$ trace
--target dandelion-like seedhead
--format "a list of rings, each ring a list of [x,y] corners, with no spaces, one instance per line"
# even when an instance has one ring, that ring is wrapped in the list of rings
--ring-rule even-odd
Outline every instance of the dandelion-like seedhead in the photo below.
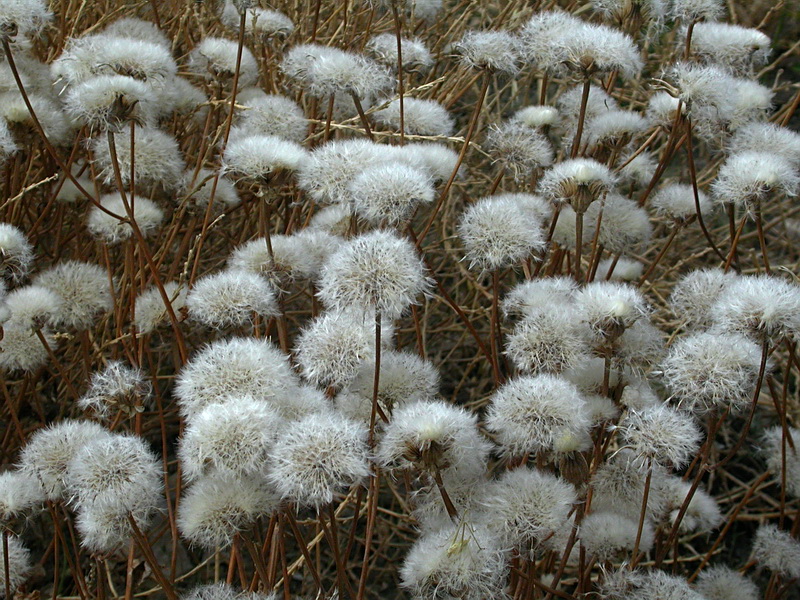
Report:
[[[486,469],[486,462],[491,445],[479,432],[477,426],[477,417],[464,409],[441,401],[419,401],[410,403],[396,409],[380,440],[377,452],[378,461],[388,468],[415,468],[434,475],[440,471],[445,477],[445,481],[462,481],[483,475]]]
[[[742,333],[754,337],[760,341],[766,338],[776,340],[797,335],[800,330],[800,287],[774,276],[763,274],[736,278],[722,290],[710,310],[714,324],[723,330]]]
[[[90,503],[82,506],[76,511],[75,526],[80,537],[82,547],[96,554],[109,554],[131,543],[134,536],[132,527],[129,519],[132,518],[139,530],[143,532],[147,530],[158,513],[158,505],[154,503],[138,505],[129,510],[121,510],[114,502],[101,501]]]
[[[434,63],[433,57],[423,41],[418,38],[401,38],[401,52],[404,72],[416,71],[423,72],[427,71]],[[382,64],[392,69],[396,69],[398,64],[397,37],[391,33],[384,33],[371,38],[365,48]]]
[[[44,0],[6,0],[0,10],[0,35],[11,38],[18,36],[23,37],[37,35],[53,16]]]
[[[8,581],[6,581],[6,568],[0,569],[0,597],[5,598],[6,583],[13,594],[17,589],[29,576],[32,572],[34,567],[31,560],[30,552],[23,544],[17,535],[8,535],[7,541],[8,549],[7,556],[2,547],[0,547],[0,558],[5,566],[8,561]]]
[[[792,164],[777,154],[758,152],[745,152],[728,158],[721,168],[716,179],[712,184],[712,193],[716,202],[732,204],[738,208],[751,212],[762,203],[780,194],[795,196],[800,188],[800,178]]]
[[[713,209],[710,199],[702,190],[697,189],[698,203],[695,202],[694,189],[690,184],[671,184],[659,190],[651,199],[650,205],[658,215],[671,219],[679,223],[685,223],[696,216],[698,204],[701,216],[707,217]]]
[[[282,423],[282,417],[265,401],[246,397],[230,397],[209,405],[192,417],[181,439],[178,452],[184,476],[190,481],[195,480],[212,470],[220,474],[241,477],[249,476],[263,471],[268,453]]]
[[[43,503],[45,499],[44,491],[37,478],[27,472],[17,470],[0,473],[0,524],[8,528],[12,521],[21,517]]]
[[[238,99],[244,108],[237,112],[236,126],[231,131],[231,137],[251,135],[276,136],[300,144],[306,137],[308,126],[308,122],[300,106],[295,102],[286,96],[262,94],[251,99]]]
[[[179,186],[179,197],[188,199],[189,208],[203,214],[212,200],[212,189],[214,192],[212,210],[218,213],[232,207],[240,202],[239,196],[234,184],[221,174],[217,176],[213,171],[201,168],[195,177],[194,169],[187,170],[182,177]],[[216,188],[214,184],[216,179]]]
[[[581,521],[579,536],[581,543],[586,549],[587,553],[594,556],[599,560],[606,561],[618,560],[630,554],[634,547],[639,529],[637,520],[617,513],[605,512],[592,512]],[[652,523],[645,521],[642,528],[638,548],[640,552],[648,552],[654,545],[655,533]]]
[[[722,269],[709,268],[707,269],[697,269],[686,274],[676,283],[670,296],[669,301],[673,314],[687,321],[690,326],[703,328],[711,325],[712,321],[711,309],[724,289],[738,277],[734,272],[725,273]]]
[[[553,151],[548,138],[537,130],[517,120],[510,120],[503,124],[489,129],[486,142],[489,152],[496,162],[500,163],[505,169],[513,174],[515,181],[520,181],[531,175],[535,169],[549,167],[553,161]]]
[[[60,296],[62,301],[61,309],[51,320],[54,327],[68,327],[76,329],[87,329],[93,326],[97,316],[111,309],[111,293],[109,289],[108,275],[102,267],[89,263],[77,261],[63,261],[37,275],[34,279],[34,284],[47,288]]]
[[[13,283],[18,282],[26,276],[33,261],[33,248],[21,230],[12,224],[6,223],[0,223],[0,273],[3,278]]]
[[[709,533],[718,527],[724,520],[717,502],[703,488],[696,488],[688,504],[678,529],[680,533]],[[677,519],[677,517],[692,489],[692,484],[676,476],[669,475],[665,477],[662,485],[664,492],[667,521],[671,527]]]
[[[119,193],[112,193],[101,197],[100,204],[105,210],[95,205],[90,209],[87,221],[87,227],[91,234],[101,242],[111,245],[129,240],[134,234],[133,229],[128,219],[125,203]],[[129,204],[132,216],[144,238],[148,237],[156,231],[164,219],[164,213],[153,201],[142,197],[137,197],[134,204]]]
[[[269,480],[283,498],[301,505],[320,507],[333,501],[335,494],[346,491],[349,487],[359,484],[370,474],[367,442],[368,430],[364,425],[343,417],[336,413],[329,411],[310,415],[285,426],[270,452],[270,465]]]
[[[559,373],[588,359],[590,350],[584,333],[581,328],[577,313],[569,306],[544,305],[536,309],[529,308],[524,317],[515,327],[512,333],[508,336],[506,344],[506,353],[517,368],[524,373]]]
[[[400,570],[401,584],[419,598],[423,597],[435,600],[448,600],[452,598],[460,598],[464,600],[479,600],[487,598],[505,598],[504,584],[507,568],[507,559],[499,539],[484,528],[465,522],[457,525],[451,525],[437,531],[428,532],[419,538],[409,551]]]
[[[257,181],[265,181],[281,173],[292,173],[300,169],[307,155],[306,151],[297,143],[272,135],[250,135],[246,136],[238,136],[230,141],[223,155],[223,173],[231,173],[235,175]]]
[[[224,82],[232,82],[237,71],[237,56],[239,52],[239,44],[234,41],[217,37],[207,37],[189,54],[189,67],[192,72],[207,79]],[[250,50],[246,46],[241,48],[241,56],[238,73],[238,86],[247,87],[255,84],[259,76],[258,63]]]
[[[35,478],[41,486],[48,500],[66,500],[64,493],[67,476],[67,466],[83,446],[92,441],[109,435],[108,431],[99,424],[89,421],[65,420],[33,433],[21,451],[18,465],[21,472]]]
[[[407,220],[418,206],[431,203],[436,195],[433,184],[426,172],[400,163],[385,163],[366,168],[354,178],[349,187],[350,199],[356,212],[369,223],[376,224],[397,225]]]
[[[649,312],[649,308],[644,298],[636,288],[622,283],[606,281],[600,281],[591,283],[576,293],[575,298],[576,308],[579,312],[581,320],[589,329],[598,342],[608,341],[615,339],[640,319],[647,319]]]
[[[385,416],[390,417],[396,408],[416,401],[432,399],[437,393],[439,385],[439,374],[434,365],[412,353],[390,350],[381,352],[380,372],[378,394],[378,403]],[[375,365],[373,360],[365,360],[358,369],[355,376],[345,389],[337,395],[335,400],[337,408],[343,415],[355,420],[369,422],[371,415]]]
[[[185,169],[185,165],[175,138],[155,128],[135,126],[134,135],[134,177],[137,185],[157,184],[168,190],[174,190],[179,186]],[[98,177],[108,185],[114,185],[115,180],[114,167],[107,136],[101,135],[92,141],[92,150]],[[115,135],[115,144],[121,179],[125,186],[130,185],[131,167],[131,135]]]
[[[21,328],[40,329],[50,322],[56,319],[63,302],[60,296],[51,290],[40,285],[30,285],[17,288],[10,292],[4,299],[5,309],[9,311],[10,315],[5,324],[12,327],[17,326]]]
[[[690,49],[694,57],[702,61],[719,65],[729,69],[735,74],[749,75],[753,68],[763,66],[769,57],[771,41],[769,37],[756,29],[726,23],[706,22],[700,22],[695,24],[693,28]]]
[[[500,387],[492,397],[486,415],[486,427],[495,433],[497,441],[508,455],[516,457],[545,451],[562,453],[585,449],[587,444],[590,422],[584,399],[575,385],[560,377],[548,374],[541,374],[533,376],[524,376],[513,380]]]
[[[408,240],[387,231],[375,231],[352,239],[330,256],[323,268],[319,283],[318,295],[326,306],[339,311],[349,309],[376,310],[388,319],[398,317],[412,304],[416,303],[419,295],[427,293],[431,284],[425,273],[425,268],[414,247]]]
[[[598,233],[598,242],[615,255],[622,254],[639,254],[650,240],[653,230],[648,213],[633,200],[613,192],[606,195],[602,201],[591,205],[587,214],[596,220],[597,216],[593,211],[602,211],[602,216]]]
[[[520,64],[520,59],[517,40],[507,32],[501,31],[468,31],[459,41],[453,44],[453,49],[460,55],[462,63],[469,67],[502,73],[513,76],[519,72]]]
[[[227,547],[232,544],[236,534],[251,527],[259,516],[270,514],[279,508],[279,497],[264,478],[254,476],[238,478],[212,473],[193,483],[181,499],[177,517],[177,523],[180,533],[188,542],[208,550]]]
[[[757,345],[741,334],[713,332],[692,334],[673,344],[661,366],[661,372],[672,399],[682,408],[699,415],[714,411],[730,410],[735,413],[747,409],[751,403],[751,398],[759,372],[761,353]]]
[[[783,485],[784,457],[784,437],[786,438],[785,447],[785,487],[787,494],[793,497],[800,497],[800,456],[798,452],[798,444],[800,444],[800,430],[787,426],[785,437],[782,426],[776,426],[766,430],[762,439],[763,450],[768,468],[774,475],[779,484]],[[794,448],[790,445],[790,441],[794,443]]]
[[[658,464],[672,466],[679,468],[686,464],[699,448],[702,435],[693,418],[666,405],[657,405],[640,410],[630,409],[616,427],[625,447],[630,449],[635,457],[643,463],[653,462]]]
[[[520,547],[531,541],[540,541],[550,536],[565,525],[577,497],[574,487],[559,477],[533,469],[522,467],[505,473],[487,486],[481,505],[486,512],[486,522],[489,529],[501,534],[506,544],[511,546]]]
[[[446,137],[452,135],[454,127],[454,120],[445,107],[435,101],[405,97],[403,111],[404,120],[403,124],[405,133],[423,136],[442,136]],[[373,116],[376,122],[396,130],[400,129],[400,105],[399,100],[392,100],[386,107],[375,112]]]
[[[750,152],[777,154],[790,162],[797,167],[800,163],[800,134],[787,128],[772,123],[752,122],[740,126],[728,142],[729,154],[734,155]]]
[[[614,182],[614,177],[607,167],[592,159],[581,158],[562,161],[556,164],[545,172],[538,186],[539,193],[556,204],[568,203],[578,213],[585,212],[589,205],[609,191]]]
[[[102,419],[114,418],[119,412],[131,416],[144,411],[150,400],[152,385],[140,369],[130,367],[119,361],[109,361],[104,369],[93,374],[87,391],[78,401],[79,407]]]
[[[753,560],[777,574],[792,578],[800,577],[800,543],[789,532],[781,530],[775,524],[761,524],[755,534],[751,555]]]
[[[92,130],[109,130],[119,133],[129,121],[144,125],[154,124],[156,107],[156,94],[152,87],[132,77],[120,75],[101,75],[86,80],[69,88],[65,100],[66,110],[72,117]]]
[[[267,39],[274,37],[283,38],[288,37],[294,30],[294,24],[291,19],[279,11],[265,9],[255,6],[243,6],[241,10],[237,7],[236,3],[226,2],[221,13],[221,20],[223,24],[234,32],[238,32],[240,24],[240,13],[245,12],[245,32],[249,35],[256,37]]]
[[[611,513],[629,517],[640,513],[643,503],[647,473],[641,467],[641,463],[630,449],[621,449],[609,457],[593,474],[591,481],[593,491],[591,507],[593,512]],[[658,522],[666,511],[665,485],[666,471],[656,465],[652,471],[645,515],[651,522]]]
[[[267,280],[256,274],[243,271],[223,271],[200,278],[186,297],[189,318],[210,327],[219,329],[230,326],[241,326],[252,322],[254,314],[264,318],[277,316],[279,312],[274,290]]]
[[[698,577],[695,586],[698,592],[708,600],[757,600],[760,594],[757,585],[748,577],[728,567],[717,565],[703,570]]]
[[[151,333],[158,327],[167,323],[169,319],[169,313],[159,289],[155,286],[151,286],[138,295],[135,302],[135,323],[138,332],[144,334]],[[185,305],[187,293],[186,288],[175,282],[165,282],[163,286],[168,300],[174,313],[177,315]]]
[[[462,215],[458,227],[458,231],[466,250],[465,257],[470,263],[470,267],[486,271],[492,271],[517,264],[543,250],[545,246],[545,234],[540,220],[533,218],[519,218],[523,211],[517,197],[509,195],[505,196],[482,198],[468,208]]]
[[[297,380],[290,367],[286,356],[277,349],[270,341],[251,338],[235,337],[225,340],[221,340],[208,345],[192,357],[179,373],[174,389],[181,415],[189,420],[208,405],[228,396],[251,396],[257,399],[269,399],[284,393],[297,384]]]
[[[130,434],[110,434],[97,437],[86,442],[75,454],[67,465],[66,489],[70,503],[77,508],[96,503],[105,503],[122,513],[139,507],[153,504],[161,494],[162,476],[160,461],[141,438]]]

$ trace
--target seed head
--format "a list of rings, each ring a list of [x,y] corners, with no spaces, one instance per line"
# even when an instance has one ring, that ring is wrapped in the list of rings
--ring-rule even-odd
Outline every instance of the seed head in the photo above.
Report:
[[[207,37],[189,54],[189,67],[192,72],[209,80],[218,81],[232,84],[236,72],[237,58],[239,51],[239,44],[234,41],[217,37]],[[242,87],[252,86],[257,82],[259,74],[258,64],[253,54],[247,47],[243,47],[239,66],[238,85]]]
[[[111,245],[130,239],[133,235],[133,228],[127,220],[127,214],[123,200],[117,192],[101,197],[100,202],[101,206],[115,215],[119,215],[121,219],[111,215],[95,206],[90,209],[87,221],[87,228],[101,242]],[[164,218],[164,213],[155,203],[146,198],[136,197],[135,203],[131,206],[133,217],[143,236],[147,237],[157,230]]]
[[[27,274],[33,262],[33,248],[21,230],[15,226],[7,223],[0,223],[0,277],[14,283],[21,281]]]
[[[699,448],[701,437],[701,433],[693,417],[664,405],[658,405],[640,410],[630,409],[617,427],[625,447],[631,449],[635,457],[641,461],[650,461],[662,465],[669,465],[679,468],[686,464]]]
[[[307,416],[286,426],[271,450],[269,479],[283,498],[307,506],[321,507],[333,501],[335,494],[346,491],[350,487],[361,483],[369,474],[367,438],[368,432],[364,425],[345,418],[332,411]]]
[[[447,110],[438,102],[431,100],[426,100],[407,97],[404,101],[404,127],[405,133],[424,136],[442,136],[446,137],[452,135],[454,127],[454,120]],[[376,111],[373,116],[376,121],[395,130],[400,130],[400,105],[399,100],[392,100],[387,107]]]
[[[708,600],[757,600],[760,596],[758,588],[751,579],[728,567],[721,565],[705,568],[698,577],[696,585],[697,591]]]
[[[169,316],[166,306],[160,292],[157,287],[151,286],[139,294],[135,303],[135,323],[138,332],[142,334],[152,333],[158,327],[168,322]],[[186,289],[175,282],[165,282],[163,286],[176,317],[185,305],[187,293]]]
[[[187,296],[186,301],[189,317],[209,327],[219,329],[230,326],[241,326],[252,322],[253,314],[266,318],[275,316],[279,314],[274,290],[267,280],[255,274],[242,271],[223,271],[200,278]]]
[[[113,419],[120,411],[128,417],[144,411],[146,406],[150,403],[150,396],[152,392],[152,385],[140,369],[130,367],[119,361],[109,361],[104,370],[95,372],[92,376],[88,391],[78,400],[78,407],[102,419]]]
[[[777,574],[790,578],[800,578],[800,543],[788,532],[781,530],[774,524],[762,524],[757,530],[753,541],[752,558],[758,563]]]
[[[13,595],[19,586],[26,580],[33,570],[33,565],[31,561],[30,552],[22,543],[17,535],[8,535],[8,585]],[[6,580],[6,570],[4,566],[0,571],[0,597],[5,598]],[[5,566],[6,555],[1,545],[0,547],[0,558]]]
[[[501,31],[467,31],[459,41],[453,44],[453,48],[461,57],[462,63],[468,67],[503,73],[514,77],[519,71],[520,58],[517,40],[507,32]]]

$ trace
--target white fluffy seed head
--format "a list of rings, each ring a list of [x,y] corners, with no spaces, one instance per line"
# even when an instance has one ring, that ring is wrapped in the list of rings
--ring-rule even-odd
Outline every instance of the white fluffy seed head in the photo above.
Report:
[[[465,257],[470,263],[470,267],[486,271],[493,271],[516,264],[534,255],[545,248],[545,236],[540,219],[528,214],[526,218],[521,218],[525,211],[517,196],[506,195],[479,199],[462,214],[458,227],[458,231],[466,250]]]
[[[564,48],[567,43],[570,34],[585,24],[581,19],[563,11],[542,11],[533,15],[519,32],[520,48],[523,57],[538,69],[551,72],[563,72],[564,54]]]
[[[508,337],[506,344],[506,353],[520,372],[534,374],[542,372],[556,374],[589,359],[589,348],[586,338],[581,329],[578,315],[570,305],[554,304],[541,306],[537,309],[529,309]]]
[[[177,524],[182,536],[192,544],[207,550],[230,546],[236,534],[249,528],[259,516],[268,515],[279,507],[278,497],[263,477],[251,477],[235,478],[214,473],[200,479],[191,485],[181,500],[177,518]]]
[[[686,320],[690,326],[700,328],[710,326],[712,321],[711,308],[716,302],[722,291],[738,277],[734,272],[725,273],[722,269],[712,268],[691,271],[680,279],[676,284],[670,296],[669,300],[672,311],[675,315]]]
[[[134,176],[137,185],[157,184],[168,190],[173,190],[178,187],[185,170],[185,164],[175,138],[155,128],[136,126],[134,134]],[[99,178],[109,185],[114,185],[115,178],[114,169],[107,136],[101,135],[93,140],[92,147],[95,164]],[[131,163],[131,154],[130,135],[115,135],[115,143],[121,178],[124,185],[130,185]]]
[[[291,173],[301,168],[307,156],[307,152],[297,143],[272,135],[249,135],[234,138],[226,148],[223,157],[223,172],[258,181],[268,180],[272,177],[282,173]]]
[[[645,151],[632,158],[633,152],[628,152],[622,155],[619,162],[624,166],[620,167],[619,174],[622,182],[631,183],[639,187],[647,187],[654,176],[657,166],[657,162],[652,153]]]
[[[7,36],[12,38],[16,36],[24,37],[37,35],[53,16],[44,0],[5,0],[0,10],[0,27],[3,37]]]
[[[92,235],[102,242],[111,245],[128,240],[133,236],[133,228],[127,220],[127,214],[123,200],[117,192],[100,197],[100,205],[104,208],[120,218],[111,215],[94,205],[90,210],[87,221],[87,227]],[[161,224],[164,218],[164,213],[153,201],[142,197],[136,197],[133,206],[131,206],[133,217],[143,236],[147,237],[155,232]]]
[[[698,592],[708,600],[757,600],[760,596],[757,585],[749,578],[734,570],[723,565],[716,565],[702,570],[695,585]]]
[[[151,333],[169,321],[169,314],[159,289],[155,286],[151,286],[138,295],[135,302],[135,323],[138,332],[144,334]],[[164,282],[163,287],[172,310],[177,316],[181,310],[185,306],[187,293],[186,288],[175,282]]]
[[[792,578],[800,578],[800,543],[786,531],[780,530],[775,524],[761,524],[757,530],[753,541],[752,556],[753,560],[777,574]]]
[[[94,325],[98,316],[111,309],[112,301],[107,272],[97,265],[78,261],[63,261],[36,275],[34,284],[47,288],[56,293],[63,301],[61,308],[52,320],[52,324],[57,327],[61,326],[78,329],[88,329]]]
[[[427,173],[401,163],[387,163],[365,168],[349,185],[350,199],[356,212],[369,223],[375,224],[398,225],[407,220],[419,205],[431,203],[436,195],[433,184]]]
[[[761,152],[744,152],[729,157],[720,169],[716,179],[712,184],[712,193],[716,202],[730,204],[750,212],[759,204],[781,194],[795,197],[800,189],[800,176],[790,162],[776,154]]]
[[[453,44],[453,48],[461,57],[462,62],[468,67],[487,70],[507,74],[513,76],[519,72],[520,64],[520,59],[517,40],[510,34],[504,31],[467,31],[459,41]]]
[[[369,474],[367,437],[369,432],[364,425],[345,418],[331,411],[309,415],[286,426],[271,450],[269,479],[283,498],[305,506],[321,507],[332,502],[336,494],[346,491],[350,487],[361,483]]]
[[[298,384],[285,355],[268,341],[251,338],[240,338],[236,337],[211,343],[194,355],[179,373],[173,393],[177,398],[181,416],[190,420],[206,406],[229,396],[250,396],[257,399],[269,399],[287,392]]]
[[[574,280],[568,277],[554,277],[550,278],[535,279],[519,283],[507,293],[502,302],[501,307],[506,318],[517,316],[523,317],[536,315],[542,309],[546,309],[550,303],[562,306],[571,304],[573,296],[578,287]]]
[[[217,37],[207,37],[189,54],[189,69],[194,73],[207,79],[224,83],[231,85],[236,72],[237,58],[239,51],[239,44],[235,41]],[[252,53],[246,46],[242,48],[238,79],[238,86],[247,87],[255,84],[259,77],[258,63]]]
[[[418,38],[401,38],[401,49],[403,68],[403,72],[426,72],[434,63],[433,56],[422,41]],[[394,33],[384,33],[371,38],[365,48],[374,56],[377,61],[393,70],[397,69],[398,62],[397,39]]]
[[[800,450],[798,446],[800,442],[800,430],[793,427],[787,427],[785,447],[785,479],[786,493],[791,497],[800,497]],[[782,426],[776,426],[766,430],[762,439],[763,452],[765,456],[768,469],[772,473],[779,484],[783,486],[783,477],[784,435]],[[790,446],[789,441],[794,442],[794,449]]]
[[[510,381],[498,389],[492,397],[486,416],[486,427],[496,433],[496,438],[506,454],[517,457],[544,451],[563,453],[586,449],[591,422],[584,399],[576,386],[563,378],[548,374],[540,374],[533,376],[522,376]]]
[[[735,133],[728,142],[729,155],[735,155],[747,152],[762,152],[778,154],[796,166],[800,166],[800,134],[787,128],[776,124],[759,122],[752,122],[743,125],[737,129]]]
[[[412,402],[431,399],[436,395],[439,385],[439,373],[431,363],[411,353],[390,350],[382,352],[381,357],[378,396],[378,402],[384,414],[390,418],[395,409]],[[358,421],[369,422],[371,415],[375,365],[373,360],[365,360],[359,367],[354,378],[336,397],[335,401],[338,410],[347,417]]]
[[[412,304],[416,303],[418,296],[427,292],[432,284],[425,274],[425,268],[414,247],[408,240],[387,231],[376,231],[356,237],[344,244],[328,258],[323,268],[319,283],[319,296],[325,305],[335,310],[357,309],[378,311],[385,318],[394,318],[400,315]]]
[[[476,416],[464,409],[438,400],[409,403],[396,409],[380,440],[377,452],[377,460],[387,468],[404,469],[413,467],[425,473],[435,474],[438,469],[446,481],[462,481],[482,476],[486,470],[486,462],[491,446],[478,430]]]
[[[291,19],[279,11],[266,9],[255,6],[246,6],[243,11],[245,15],[245,33],[252,36],[265,39],[276,37],[284,38],[290,35],[294,30],[294,24]],[[235,33],[238,33],[240,25],[240,12],[234,2],[226,2],[221,13],[221,20],[224,25]]]
[[[609,110],[603,112],[586,123],[585,140],[591,147],[604,146],[611,148],[622,148],[648,127],[649,123],[647,119],[634,111],[624,110]]]
[[[123,513],[141,506],[152,505],[161,493],[163,474],[160,461],[141,438],[127,434],[107,434],[89,441],[81,447],[67,465],[67,492],[70,503],[77,507],[99,503],[105,503]]]
[[[38,329],[57,318],[58,313],[62,306],[63,302],[60,296],[48,288],[38,285],[30,285],[23,287],[17,288],[9,293],[4,300],[5,308],[10,312],[10,316],[4,325],[12,327],[16,326],[21,328]]]
[[[724,287],[710,310],[714,324],[725,331],[738,332],[754,337],[758,340],[769,339],[779,340],[785,337],[796,336],[800,330],[800,286],[771,275],[760,274],[737,278]]]
[[[355,377],[362,362],[372,358],[375,352],[374,341],[375,337],[373,320],[365,317],[358,311],[327,311],[313,320],[299,335],[295,352],[296,361],[304,378],[309,382],[318,386],[340,388],[348,384]],[[386,331],[382,326],[382,333],[392,330],[390,325]]]
[[[546,171],[538,186],[539,193],[556,204],[568,203],[576,212],[584,212],[590,204],[607,192],[614,183],[614,177],[607,167],[592,159],[581,158],[562,161],[556,164]]]
[[[575,295],[576,306],[582,321],[589,329],[598,342],[615,339],[640,319],[648,317],[649,309],[646,301],[642,295],[635,287],[622,283],[607,281],[597,281],[587,285]]]
[[[439,530],[426,533],[417,540],[406,556],[400,571],[401,585],[411,591],[414,597],[435,600],[445,600],[451,598],[460,598],[464,600],[481,600],[487,598],[502,598],[508,569],[506,554],[499,539],[483,527],[466,522],[456,525],[450,524]]]
[[[20,371],[31,372],[41,367],[47,363],[50,357],[43,344],[28,324],[24,326],[9,324],[3,328],[4,336],[0,343],[0,371]],[[56,342],[49,329],[44,328],[39,331],[44,337],[51,349],[55,348]]]
[[[518,110],[513,116],[512,119],[521,123],[528,127],[538,129],[542,129],[556,124],[559,118],[559,114],[556,108],[544,105],[531,105]]]
[[[630,36],[612,27],[579,21],[579,26],[570,31],[564,40],[564,44],[561,49],[561,62],[569,69],[587,76],[595,73],[617,71],[619,75],[629,79],[634,77],[643,69],[639,50]]]
[[[179,197],[184,197],[188,199],[189,209],[204,215],[211,198],[211,193],[214,189],[214,195],[212,211],[219,213],[239,203],[240,199],[234,184],[224,176],[217,177],[214,172],[204,168],[199,170],[195,178],[194,169],[187,170],[183,175],[179,185]],[[216,177],[216,188],[214,183]]]
[[[507,546],[523,548],[531,541],[540,541],[550,536],[564,526],[577,498],[575,488],[564,480],[549,473],[523,467],[502,474],[497,480],[488,483],[481,505],[486,512],[486,522],[489,529],[499,533]]]
[[[259,275],[243,271],[223,271],[200,278],[189,292],[186,299],[189,318],[213,328],[219,329],[231,326],[241,326],[252,322],[254,314],[266,318],[279,315],[275,292],[267,280]]]
[[[405,133],[423,136],[442,136],[446,137],[452,135],[454,127],[454,120],[445,107],[436,101],[404,97],[403,125]],[[395,130],[400,130],[400,105],[399,100],[393,100],[385,107],[372,114],[375,121]]]
[[[689,23],[693,21],[715,21],[724,15],[724,3],[720,0],[673,0],[670,4],[670,16],[674,19],[679,19],[684,23]]]
[[[195,480],[213,470],[221,474],[239,477],[251,476],[256,473],[263,472],[268,453],[282,424],[282,417],[264,400],[257,400],[247,396],[227,398],[209,405],[193,416],[184,432],[179,444],[178,453],[184,476],[190,481]]]
[[[592,512],[581,521],[579,537],[588,554],[595,556],[599,561],[609,561],[618,560],[629,554],[634,548],[639,529],[637,520],[616,513],[606,512]],[[652,523],[645,521],[642,530],[638,548],[640,552],[647,552],[653,547],[655,535]]]
[[[308,122],[300,106],[294,101],[286,96],[276,95],[264,95],[259,97],[243,100],[237,98],[244,108],[237,112],[236,128],[231,130],[231,136],[236,137],[240,135],[261,135],[276,136],[293,142],[300,143],[305,139],[308,127]]]
[[[660,189],[653,197],[650,202],[651,206],[658,215],[683,223],[696,216],[697,212],[693,187],[688,184],[670,184]],[[703,217],[708,216],[713,209],[710,199],[703,191],[698,189],[700,213]]]
[[[109,24],[103,31],[105,35],[123,37],[138,40],[146,41],[160,45],[167,49],[171,48],[171,42],[165,33],[160,30],[156,24],[145,20],[134,17],[124,17],[116,20]]]
[[[31,436],[21,452],[18,465],[21,472],[33,477],[41,486],[48,500],[66,500],[64,493],[67,476],[67,466],[83,446],[89,442],[109,435],[108,431],[97,423],[89,421],[66,420],[37,431]]]
[[[613,281],[634,282],[638,281],[641,277],[643,273],[644,267],[643,263],[634,259],[623,257],[618,258],[614,257],[601,260],[598,264],[597,273],[595,279],[599,280],[608,279]]]
[[[769,57],[771,41],[769,37],[756,29],[726,23],[700,22],[693,26],[690,50],[695,58],[705,62],[714,63],[729,69],[736,74],[746,75],[751,73],[753,69],[763,66]],[[685,45],[685,40],[680,41]]]
[[[6,582],[6,570],[5,567],[0,571],[0,597],[5,598],[6,583],[7,583],[13,595],[19,586],[26,580],[33,570],[33,565],[31,561],[30,552],[22,543],[17,535],[8,535],[8,553],[7,557],[2,547],[0,547],[0,558],[5,566],[6,558],[9,566],[8,571],[8,582]]]
[[[65,98],[65,106],[68,113],[81,124],[88,126],[90,131],[95,130],[121,132],[130,121],[143,125],[153,124],[156,112],[156,93],[151,86],[132,77],[121,75],[103,75],[90,78],[69,88]]]
[[[152,385],[140,369],[131,367],[120,361],[109,361],[104,369],[93,373],[88,389],[78,402],[79,407],[102,419],[113,419],[120,412],[129,417],[144,411],[150,401],[150,396],[152,392]]]
[[[736,333],[705,332],[691,335],[681,339],[672,345],[661,366],[662,375],[673,400],[682,408],[696,414],[701,414],[728,409],[735,413],[747,409],[751,403],[751,398],[759,371],[761,352],[756,344],[744,336]]]
[[[637,202],[619,194],[613,192],[606,195],[601,203],[597,202],[591,204],[584,219],[592,219],[596,221],[598,217],[596,213],[602,210],[602,217],[598,234],[598,242],[614,254],[638,254],[644,250],[652,235],[652,228],[647,211],[639,206]]]
[[[33,248],[21,230],[17,227],[8,223],[0,223],[0,276],[13,283],[22,280],[27,274],[33,262]]]
[[[499,126],[490,128],[486,140],[487,148],[494,161],[499,163],[508,171],[513,174],[515,181],[520,181],[527,178],[537,169],[550,166],[553,161],[553,151],[550,143],[546,136],[537,130],[516,120],[511,120]]]
[[[27,472],[16,470],[0,473],[0,524],[11,529],[14,521],[23,517],[45,501],[44,490],[36,477]]]
[[[616,426],[625,447],[629,448],[637,459],[644,463],[650,461],[662,465],[669,465],[679,468],[686,464],[697,452],[702,435],[692,416],[663,405],[657,405],[639,410],[631,409]]]
[[[613,513],[628,517],[639,514],[643,503],[647,472],[630,450],[623,449],[614,453],[596,471],[592,477],[591,482],[593,491],[591,507],[593,512]],[[660,520],[665,510],[664,481],[667,475],[666,471],[654,465],[649,489],[645,517],[652,522]]]
[[[697,488],[688,504],[679,526],[678,531],[683,534],[694,533],[708,533],[714,530],[725,520],[714,498],[701,488]],[[692,488],[691,484],[677,476],[667,475],[662,482],[666,507],[666,515],[668,523],[673,526]]]
[[[134,520],[139,530],[143,532],[147,531],[158,512],[158,505],[154,503],[146,504],[134,507],[130,510],[121,510],[114,503],[104,502],[93,502],[81,506],[76,512],[75,525],[81,540],[81,546],[93,554],[110,554],[119,549],[129,545],[134,536],[132,527],[129,520],[129,514]]]
[[[100,33],[71,40],[61,54],[51,65],[51,73],[54,81],[64,87],[73,86],[97,75],[126,75],[142,81],[160,85],[176,76],[177,66],[168,46],[159,41],[155,42],[106,33]]]

